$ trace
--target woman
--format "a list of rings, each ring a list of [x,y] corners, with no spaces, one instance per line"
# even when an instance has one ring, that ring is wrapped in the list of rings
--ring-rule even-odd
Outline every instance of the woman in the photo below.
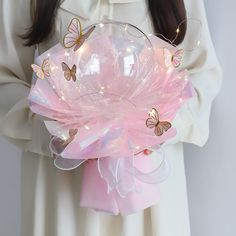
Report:
[[[127,0],[90,0],[86,1],[78,0],[65,0],[61,4],[56,0],[37,0],[32,12],[30,0],[5,0],[1,1],[0,28],[1,32],[0,49],[0,133],[7,139],[22,149],[22,236],[140,236],[190,236],[188,209],[182,142],[187,142],[202,146],[207,142],[209,128],[208,123],[212,100],[214,99],[220,87],[221,75],[208,30],[203,1],[186,0],[185,4],[180,0]],[[108,215],[104,213],[98,213],[92,210],[79,207],[79,191],[81,168],[67,172],[60,171],[53,166],[53,161],[49,158],[50,154],[48,147],[49,136],[42,122],[30,112],[27,100],[27,96],[30,88],[32,72],[30,66],[34,59],[35,45],[38,45],[39,53],[43,52],[55,44],[66,33],[68,24],[73,17],[79,17],[84,27],[103,19],[111,19],[128,22],[137,26],[147,33],[159,32],[167,38],[173,38],[178,24],[182,20],[186,18],[186,12],[188,17],[200,19],[203,25],[201,43],[200,47],[193,53],[186,56],[183,67],[189,69],[191,80],[197,92],[197,96],[186,104],[178,114],[175,120],[178,135],[165,145],[164,149],[168,160],[172,168],[171,176],[161,185],[161,199],[159,203],[141,212],[125,217]],[[185,27],[183,27],[175,43],[181,43],[185,34]],[[32,26],[24,36],[26,47],[19,36],[25,32],[25,28]],[[189,39],[182,47],[187,47],[193,39]]]

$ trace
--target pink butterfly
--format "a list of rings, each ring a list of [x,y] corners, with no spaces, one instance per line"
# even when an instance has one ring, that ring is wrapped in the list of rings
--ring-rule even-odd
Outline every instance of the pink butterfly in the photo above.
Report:
[[[94,31],[95,27],[96,26],[91,27],[86,33],[82,34],[82,27],[80,21],[76,18],[75,18],[71,20],[71,21],[68,28],[69,33],[65,35],[64,40],[64,47],[66,48],[70,48],[74,47],[74,49],[72,50],[76,51],[82,46],[85,41],[91,34]]]
[[[167,48],[163,48],[163,51],[165,63],[166,67],[174,66],[176,68],[180,66],[182,61],[183,57],[184,50],[182,49],[180,49],[174,52],[174,54],[168,49]]]
[[[35,65],[37,64],[32,64],[31,66],[34,72],[36,73],[37,77],[43,80],[45,78],[49,78],[50,76],[50,71],[51,73],[50,67],[50,63],[49,58],[48,58],[44,60],[41,66]]]
[[[159,116],[158,111],[154,108],[153,107],[150,113],[149,112],[149,117],[146,121],[146,126],[149,128],[154,128],[154,131],[155,135],[160,136],[165,132],[171,128],[171,123],[167,121],[161,121],[159,120]]]

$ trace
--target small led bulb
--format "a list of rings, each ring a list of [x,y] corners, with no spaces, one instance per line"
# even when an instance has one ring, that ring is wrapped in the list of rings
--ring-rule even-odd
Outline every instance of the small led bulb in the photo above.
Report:
[[[128,47],[126,50],[126,51],[130,53],[132,50],[132,49]]]
[[[67,52],[64,53],[65,56],[69,56],[70,54]]]
[[[83,127],[88,130],[91,129],[86,125]]]

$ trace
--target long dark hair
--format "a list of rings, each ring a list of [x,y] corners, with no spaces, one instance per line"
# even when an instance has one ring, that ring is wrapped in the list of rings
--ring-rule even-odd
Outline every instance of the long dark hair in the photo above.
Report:
[[[185,22],[181,25],[181,29],[179,33],[174,42],[174,44],[178,45],[183,41],[186,31],[186,14],[185,6],[183,0],[147,0],[155,33],[159,35],[164,35],[163,39],[171,39],[175,38],[176,34],[176,30],[181,22]],[[26,33],[22,37],[25,41],[25,46],[31,46],[39,43],[47,39],[53,31],[54,27],[54,23],[57,10],[61,3],[61,0],[31,0],[31,5],[33,22],[30,28],[28,28]]]

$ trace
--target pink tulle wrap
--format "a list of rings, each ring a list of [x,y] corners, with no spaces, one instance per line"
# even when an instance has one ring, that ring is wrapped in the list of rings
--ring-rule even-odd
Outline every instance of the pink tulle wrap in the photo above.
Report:
[[[74,52],[73,49],[65,49],[62,45],[58,44],[36,58],[36,64],[41,65],[45,59],[49,57],[51,69],[50,78],[38,79],[34,75],[32,87],[29,97],[30,107],[33,112],[45,117],[45,124],[52,137],[50,145],[55,164],[59,169],[70,170],[83,165],[83,175],[80,202],[80,206],[89,207],[99,211],[125,215],[131,214],[151,206],[159,201],[159,183],[165,179],[169,172],[168,164],[165,159],[161,146],[164,142],[176,135],[176,130],[173,126],[160,136],[155,135],[154,130],[147,127],[146,122],[153,107],[158,111],[160,121],[172,122],[182,103],[194,95],[194,91],[188,79],[186,70],[178,70],[174,67],[166,67],[162,48],[167,48],[172,52],[177,51],[174,47],[155,36],[141,39],[137,37],[119,37],[115,34],[105,34],[95,30],[78,51]],[[64,76],[64,72],[61,67],[63,61],[71,68],[76,64],[76,81],[67,81]],[[143,151],[147,149],[152,151],[152,155],[145,155]],[[78,130],[70,137],[69,130]]]

